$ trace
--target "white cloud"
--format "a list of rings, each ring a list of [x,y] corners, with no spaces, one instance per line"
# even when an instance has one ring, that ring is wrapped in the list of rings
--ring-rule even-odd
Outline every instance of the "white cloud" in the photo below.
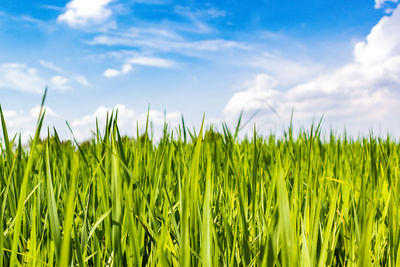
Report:
[[[35,106],[30,110],[30,114],[31,118],[35,119],[38,118],[40,112],[41,106]],[[59,115],[51,108],[47,106],[44,106],[45,114],[46,117],[59,117]]]
[[[125,46],[138,48],[152,51],[153,50],[159,52],[163,51],[168,52],[175,52],[181,54],[186,54],[188,55],[200,52],[210,52],[231,49],[240,49],[245,50],[249,49],[249,46],[241,42],[222,39],[208,39],[193,41],[187,40],[175,32],[167,29],[163,29],[163,26],[158,25],[159,28],[155,27],[134,27],[127,30],[99,35],[95,36],[88,44],[92,45]]]
[[[109,78],[115,77],[120,75],[123,74],[129,73],[133,68],[132,67],[130,64],[124,64],[121,68],[121,70],[112,69],[108,69],[103,73],[104,75],[104,77]]]
[[[228,116],[239,113],[242,109],[249,111],[253,110],[264,110],[270,114],[262,119],[267,120],[276,119],[276,115],[270,110],[275,110],[282,119],[289,120],[291,109],[294,108],[296,118],[303,121],[309,121],[314,117],[324,115],[327,121],[331,123],[342,123],[349,126],[360,125],[367,128],[376,125],[384,125],[393,129],[392,120],[400,115],[398,108],[400,104],[400,30],[400,6],[389,16],[384,16],[371,31],[366,40],[355,45],[354,52],[354,61],[345,65],[330,73],[325,74],[285,90],[281,89],[275,79],[266,74],[259,74],[245,89],[234,94],[225,107],[224,113]]]
[[[11,89],[27,92],[41,94],[46,84],[40,76],[35,68],[29,68],[26,64],[12,63],[7,63],[3,64],[0,64],[0,88]]]
[[[115,77],[120,75],[121,73],[120,71],[115,69],[109,69],[111,68],[107,69],[106,69],[103,74],[105,76],[103,77],[110,78]]]
[[[25,112],[21,110],[3,110],[6,122],[8,133],[10,138],[15,136],[14,135],[21,132],[21,138],[24,143],[28,142],[30,135],[32,138],[35,132],[35,121],[30,115]]]
[[[158,126],[162,126],[164,123],[164,121],[169,122],[179,122],[181,118],[181,113],[179,112],[167,112],[165,115],[164,112],[163,112],[156,110],[150,110],[149,113],[149,119],[154,125]],[[142,113],[138,115],[137,120],[139,121],[139,125],[143,127],[145,124],[147,117],[147,113]]]
[[[36,125],[38,117],[40,110],[40,106],[36,106],[27,111],[21,110],[3,110],[6,122],[8,133],[10,137],[14,137],[15,134],[21,134],[21,140],[23,144],[26,144],[30,138],[33,138],[36,130]],[[45,105],[46,113],[44,123],[41,136],[43,137],[47,136],[46,128],[50,125],[49,120],[53,122],[55,118],[56,119],[60,116],[51,108]]]
[[[355,60],[357,63],[364,64],[377,62],[381,62],[393,56],[400,56],[400,7],[398,7],[391,16],[384,16],[372,29],[366,40],[366,41],[357,43],[354,50]]]
[[[64,80],[64,85],[70,81],[67,80],[71,80],[81,85],[87,86],[87,87],[91,85],[83,74],[72,74],[68,73],[65,71],[60,67],[56,65],[52,62],[41,59],[40,61],[39,61],[42,66],[59,74],[61,74],[52,78],[51,83],[54,78],[55,80],[53,81],[56,86],[63,82]],[[64,88],[64,90],[68,90],[72,88]],[[59,77],[57,79],[57,76],[61,76]]]
[[[79,75],[75,75],[74,74],[73,79],[80,84],[89,87],[87,86],[91,86],[90,82],[88,81],[84,75],[78,74]]]
[[[63,76],[57,75],[58,76],[53,76],[50,80],[50,85],[49,83],[50,88],[51,88],[62,91],[67,91],[72,90],[72,88],[69,84],[69,79]]]
[[[251,56],[247,56],[247,58],[242,58],[241,60],[237,60],[236,63],[239,66],[247,65],[251,67],[255,67],[263,70],[267,73],[274,78],[279,81],[280,86],[284,87],[296,85],[303,82],[306,82],[313,78],[320,73],[324,71],[326,67],[319,63],[315,62],[303,62],[296,60],[288,59],[278,55],[268,53],[264,53]]]
[[[399,1],[397,0],[375,0],[375,8],[378,9],[379,9],[385,6],[385,4],[389,2],[396,3]]]
[[[107,116],[114,112],[118,111],[118,126],[121,134],[135,137],[138,125],[140,134],[144,133],[147,116],[147,112],[138,112],[122,104],[117,104],[112,108],[101,106],[97,108],[94,112],[69,121],[74,134],[78,141],[83,141],[91,138],[96,128],[96,120],[97,118],[100,130],[104,132],[105,123]],[[25,145],[33,135],[34,136],[38,117],[40,110],[40,106],[35,106],[26,110],[2,110],[5,116],[7,128],[10,137],[20,133],[22,141]],[[150,110],[149,115],[151,126],[149,130],[153,130],[155,140],[158,140],[161,136],[164,123],[164,119],[170,125],[170,129],[174,129],[180,122],[181,112],[164,112],[156,110]],[[54,125],[62,139],[70,139],[69,131],[64,122],[63,115],[58,113],[52,108],[45,106],[46,112],[42,129],[41,137],[44,138],[47,136],[47,126],[51,129]]]
[[[243,91],[238,92],[233,95],[228,103],[225,108],[225,113],[229,113],[236,114],[242,111],[242,110],[246,111],[250,110],[267,109],[272,105],[276,105],[278,103],[275,103],[279,97],[280,92],[274,88],[277,86],[277,81],[273,78],[266,74],[260,74],[256,76],[255,80],[248,83],[247,85],[248,87]]]
[[[86,86],[90,86],[90,84],[83,75],[73,75],[65,74],[63,70],[52,63],[47,61],[41,60],[41,65],[61,75],[55,75],[49,78],[43,77],[40,75],[36,68],[29,67],[25,64],[15,63],[8,63],[0,64],[0,88],[17,90],[19,91],[33,93],[42,94],[46,85],[50,90],[69,91],[73,89],[71,83],[72,82],[78,83]]]
[[[134,0],[135,3],[143,4],[154,5],[162,5],[169,4],[170,1],[168,0]]]
[[[207,15],[208,15],[212,18],[225,17],[226,15],[226,11],[217,9],[218,8],[211,8],[205,11]]]
[[[113,110],[118,110],[118,125],[121,134],[125,135],[126,134],[130,136],[136,136],[136,128],[138,124],[141,134],[144,130],[147,116],[147,112],[138,113],[134,110],[129,108],[122,104],[114,105],[114,108],[109,108],[102,106],[98,107],[94,113],[86,115],[81,118],[73,120],[71,124],[75,137],[80,141],[88,139],[92,137],[92,133],[95,129],[96,119],[97,118],[101,132],[104,128],[107,114],[111,114]],[[161,132],[164,122],[164,113],[156,110],[150,110],[149,115],[149,119],[154,128],[155,136],[159,139]],[[173,125],[177,125],[180,121],[181,113],[177,112],[167,112],[165,115],[167,123],[171,123]]]
[[[153,57],[147,57],[141,56],[139,57],[134,57],[128,60],[129,65],[130,64],[147,66],[163,68],[167,68],[172,67],[176,64],[172,61],[161,58]]]
[[[122,67],[121,72],[123,73],[127,73],[131,71],[133,69],[131,65],[129,64],[124,64]]]
[[[180,6],[176,6],[174,10],[178,14],[182,16],[186,17],[191,21],[193,26],[192,27],[191,31],[195,31],[199,33],[208,33],[212,31],[212,28],[210,27],[200,19],[201,15],[200,11],[194,11],[189,7]]]
[[[207,24],[206,21],[226,16],[226,11],[218,9],[214,7],[207,9],[194,9],[190,7],[186,6],[175,6],[174,11],[178,14],[189,19],[191,23],[190,28],[182,29],[182,30],[199,33],[203,34],[212,32],[217,30]]]
[[[96,24],[101,23],[105,21],[112,15],[112,11],[109,7],[109,4],[114,0],[72,0],[66,4],[66,11],[58,17],[57,21],[67,23],[69,26],[74,27],[87,26],[85,25],[94,23]]]
[[[132,64],[133,65],[137,65],[153,67],[164,68],[170,68],[174,66],[175,66],[175,62],[161,58],[155,57],[136,56],[127,60],[125,64],[122,65],[121,70],[113,69],[110,68],[105,70],[103,74],[106,78],[110,78],[118,76],[122,74],[126,74],[133,70]]]
[[[59,67],[54,64],[54,63],[41,59],[39,62],[40,62],[40,64],[48,69],[53,70],[55,72],[59,73],[63,73],[64,71]]]

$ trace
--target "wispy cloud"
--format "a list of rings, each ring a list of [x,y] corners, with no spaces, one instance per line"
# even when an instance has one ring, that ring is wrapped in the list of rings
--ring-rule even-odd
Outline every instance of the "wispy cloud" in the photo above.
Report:
[[[130,34],[120,33],[115,35],[114,34],[102,35],[97,36],[88,44],[95,45],[100,45],[98,44],[113,46],[124,46],[145,49],[151,49],[158,52],[173,52],[183,54],[195,51],[217,51],[227,49],[246,49],[250,48],[246,44],[235,41],[222,39],[214,39],[195,41],[186,40],[181,37],[175,39],[167,38],[163,38],[159,36],[139,36],[141,35],[131,36]],[[142,32],[146,32],[144,28]]]
[[[217,18],[224,17],[228,14],[227,13],[225,10],[221,10],[213,7],[212,8],[206,9],[205,12],[209,17],[214,19]]]
[[[37,26],[38,28],[44,30],[42,31],[51,32],[55,30],[55,29],[54,25],[45,21],[26,15],[22,15],[19,19],[20,21],[29,23],[30,24]]]
[[[58,6],[54,5],[42,4],[40,6],[46,9],[51,10],[62,12],[66,11],[65,10],[65,8],[63,7]]]
[[[64,77],[65,76],[55,75],[57,76],[53,76],[50,80],[50,85],[49,83],[50,88],[53,88],[57,90],[64,91],[68,91],[72,90],[72,87],[70,86],[70,82],[68,78]]]
[[[64,73],[64,70],[61,68],[57,66],[52,62],[41,59],[39,62],[40,62],[40,64],[46,68],[58,73]]]
[[[196,8],[185,6],[178,5],[174,7],[174,12],[181,17],[179,20],[175,21],[167,19],[163,19],[159,24],[159,26],[174,30],[174,31],[182,33],[201,35],[217,34],[219,31],[214,25],[216,20],[219,20],[225,17],[228,13],[224,10],[221,10],[214,7],[210,7],[205,9]]]
[[[25,64],[17,63],[6,63],[0,64],[0,89],[7,89],[30,93],[42,94],[45,87],[48,86],[50,90],[63,91],[69,91],[73,90],[73,85],[80,84],[86,86],[90,86],[90,84],[83,75],[77,74],[65,74],[62,68],[58,67],[49,61],[40,60],[41,65],[57,73],[57,74],[50,77],[46,77],[40,74],[38,70]]]
[[[212,7],[205,9],[194,9],[190,7],[186,6],[181,6],[177,5],[174,9],[176,13],[181,15],[187,17],[194,22],[198,22],[201,19],[213,19],[223,17],[225,17],[227,14],[225,10],[221,10],[214,7]]]
[[[91,86],[91,83],[87,80],[85,76],[81,74],[75,74],[74,73],[73,78],[76,82],[80,84],[88,87]]]
[[[134,57],[129,59],[127,62],[127,63],[135,65],[140,65],[154,67],[165,68],[169,68],[175,66],[175,64],[173,61],[164,59],[163,58],[153,57],[137,56],[139,57]]]
[[[47,22],[47,21],[35,18],[29,15],[12,15],[3,11],[0,11],[0,22],[2,18],[3,19],[7,21],[11,21],[15,23],[21,24],[25,27],[34,27],[42,31],[47,33],[51,33],[55,30],[55,26],[51,23]]]
[[[31,68],[24,64],[14,63],[6,63],[4,64],[0,64],[0,88],[17,90],[20,91],[39,94],[43,92],[45,85],[42,78],[39,76],[38,72],[35,68]]]
[[[60,77],[64,77],[64,79],[71,80],[79,84],[87,87],[91,85],[84,75],[80,74],[76,74],[72,73],[72,74],[66,71],[62,68],[56,65],[52,62],[41,59],[39,61],[42,66],[60,75],[57,76]],[[61,80],[56,78],[55,85],[60,84]],[[72,88],[68,87],[68,89],[69,90]],[[67,88],[63,88],[66,89],[67,89]]]
[[[218,9],[212,6],[205,9],[195,8],[184,6],[175,6],[173,11],[182,18],[172,21],[168,18],[160,19],[160,21],[143,21],[139,18],[135,17],[135,27],[130,24],[122,24],[107,30],[101,31],[86,43],[90,45],[106,45],[111,47],[118,46],[130,47],[137,49],[141,52],[146,52],[154,54],[165,52],[171,52],[185,55],[189,55],[199,52],[207,52],[224,50],[229,49],[248,49],[248,44],[234,40],[230,40],[219,37],[218,31],[212,27],[210,21],[227,16],[226,11]]]
[[[378,9],[385,7],[387,3],[396,3],[399,1],[397,0],[375,0],[375,8]]]
[[[190,7],[182,6],[176,6],[174,10],[178,14],[187,18],[188,18],[193,26],[190,31],[195,31],[199,33],[208,33],[212,31],[212,28],[205,23],[202,19],[205,15],[209,15],[210,17],[214,17],[225,16],[225,12],[214,9],[208,13],[207,11],[197,10],[193,11]]]
[[[230,40],[219,37],[218,32],[209,22],[227,16],[227,12],[209,5],[205,8],[195,8],[184,6],[175,6],[173,11],[181,17],[173,21],[168,18],[162,18],[158,21],[143,21],[138,17],[134,17],[135,24],[134,28],[131,23],[127,23],[118,16],[125,14],[136,15],[130,8],[134,8],[135,4],[164,4],[164,1],[155,0],[136,0],[122,7],[118,0],[103,0],[97,1],[71,0],[66,6],[66,11],[58,17],[58,21],[66,23],[70,26],[79,29],[87,29],[86,26],[97,25],[89,28],[91,32],[90,39],[85,43],[93,46],[97,45],[108,46],[110,50],[115,47],[133,48],[140,54],[153,55],[152,57],[140,57],[129,59],[124,59],[121,64],[137,65],[164,68],[169,68],[175,66],[175,62],[161,58],[157,55],[168,53],[193,57],[207,57],[212,58],[209,53],[236,49],[250,49],[247,44],[234,40]],[[128,72],[117,68],[108,68],[102,73],[106,77],[115,77]],[[125,11],[119,13],[118,8]],[[118,26],[116,22],[118,18]]]
[[[172,1],[168,0],[133,0],[134,3],[144,4],[153,5],[163,5],[168,4]]]

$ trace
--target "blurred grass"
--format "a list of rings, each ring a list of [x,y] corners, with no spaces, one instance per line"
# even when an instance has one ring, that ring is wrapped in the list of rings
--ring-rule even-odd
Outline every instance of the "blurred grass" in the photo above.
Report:
[[[238,266],[400,266],[399,156],[400,144],[390,139],[373,137],[353,139],[331,135],[325,141],[320,135],[319,124],[293,138],[291,126],[282,138],[259,136],[255,128],[253,138],[239,141],[237,135],[240,128],[240,118],[234,133],[224,124],[222,133],[202,127],[198,134],[188,131],[184,122],[174,133],[165,125],[164,136],[155,144],[146,125],[146,133],[135,138],[121,137],[117,125],[117,112],[109,115],[104,133],[97,129],[95,138],[80,144],[70,141],[60,141],[56,132],[45,140],[39,139],[44,112],[39,116],[37,131],[28,150],[24,150],[16,138],[9,138],[3,113],[0,109],[3,138],[0,156],[1,211],[0,232],[0,266],[71,266]]]

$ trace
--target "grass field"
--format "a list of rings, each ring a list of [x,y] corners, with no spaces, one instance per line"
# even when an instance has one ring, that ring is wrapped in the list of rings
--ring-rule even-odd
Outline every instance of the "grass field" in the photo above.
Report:
[[[104,131],[97,130],[93,140],[79,144],[73,141],[61,142],[55,132],[45,140],[39,139],[43,118],[43,113],[39,119],[37,132],[28,149],[23,149],[20,139],[8,136],[5,121],[1,113],[3,139],[0,160],[0,232],[0,263],[4,266],[24,265],[29,266],[171,266],[367,266],[371,265],[400,266],[400,215],[399,182],[400,144],[388,138],[360,138],[356,140],[332,135],[323,139],[317,126],[294,137],[291,126],[283,137],[260,137],[255,130],[253,138],[238,140],[237,129],[230,130],[226,127],[219,133],[210,129],[201,129],[196,133],[188,131],[183,123],[178,129],[171,131],[166,129],[160,141],[155,143],[148,132],[134,138],[120,137],[117,124],[117,114],[110,114]]]

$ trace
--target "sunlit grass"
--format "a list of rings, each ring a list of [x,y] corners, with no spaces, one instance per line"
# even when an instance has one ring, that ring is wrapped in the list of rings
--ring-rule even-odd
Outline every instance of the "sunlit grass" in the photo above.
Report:
[[[232,132],[224,125],[222,134],[202,127],[198,134],[188,131],[183,123],[176,131],[165,130],[162,139],[156,143],[149,138],[147,127],[144,135],[134,138],[120,137],[116,114],[109,114],[104,133],[97,129],[95,137],[86,143],[61,142],[56,132],[43,141],[39,139],[44,113],[40,115],[36,134],[30,144],[30,150],[24,150],[18,137],[10,139],[2,112],[0,112],[3,134],[0,158],[0,232],[0,262],[2,266],[16,265],[37,266],[107,266],[200,266],[321,266],[330,265],[363,266],[373,265],[396,266],[400,265],[400,217],[399,180],[400,144],[389,139],[371,137],[354,140],[332,136],[325,142],[320,136],[319,126],[292,138],[292,127],[280,138],[259,136],[255,130],[252,139],[237,140],[239,126]]]

